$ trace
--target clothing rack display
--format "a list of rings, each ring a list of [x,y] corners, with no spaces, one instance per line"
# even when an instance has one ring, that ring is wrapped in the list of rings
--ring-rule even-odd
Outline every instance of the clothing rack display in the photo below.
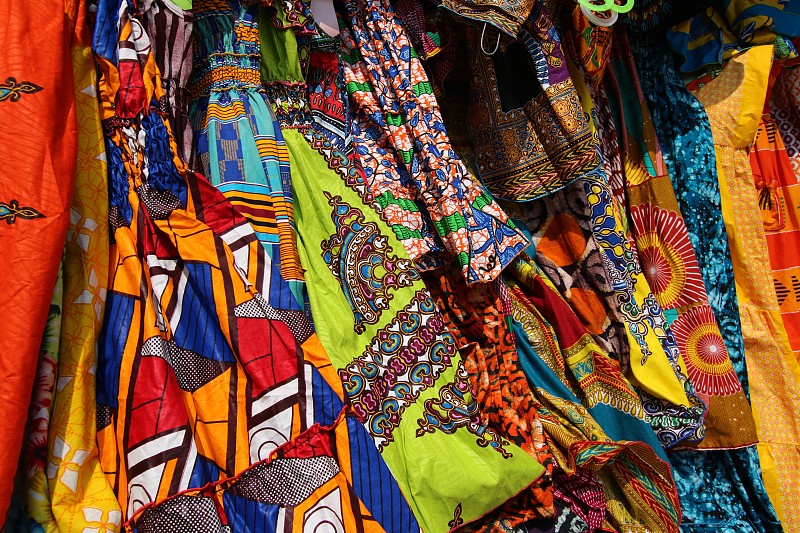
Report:
[[[5,532],[270,533],[285,532],[800,533],[800,89],[800,1],[727,0],[50,0],[38,3],[0,2],[0,293],[4,303],[0,326],[0,510]]]

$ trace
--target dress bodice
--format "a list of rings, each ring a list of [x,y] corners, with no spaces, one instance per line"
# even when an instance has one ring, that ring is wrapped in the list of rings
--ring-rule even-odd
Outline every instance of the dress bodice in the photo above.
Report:
[[[261,62],[258,21],[258,4],[251,2],[233,0],[229,2],[221,2],[217,0],[198,0],[194,5],[195,22],[194,41],[194,67],[192,76],[193,98],[203,97],[215,90],[257,88],[261,87],[260,70]]]

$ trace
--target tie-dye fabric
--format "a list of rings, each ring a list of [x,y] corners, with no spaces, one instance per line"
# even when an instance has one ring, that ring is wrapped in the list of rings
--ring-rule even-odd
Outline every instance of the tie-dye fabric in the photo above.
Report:
[[[727,234],[723,221],[713,142],[708,119],[702,106],[684,85],[675,66],[663,58],[670,57],[665,43],[647,35],[631,33],[630,38],[638,75],[662,150],[662,154],[677,197],[708,293],[709,299],[731,360],[745,394],[749,396],[749,385],[745,366],[743,342]],[[775,531],[777,519],[762,482],[757,452],[754,446],[736,450],[675,452],[669,457],[681,499],[683,515],[682,529],[691,532]]]
[[[387,0],[351,0],[345,5],[347,27],[342,30],[342,56],[346,87],[350,97],[356,153],[374,200],[411,257],[423,270],[453,260],[461,266],[465,277],[469,283],[492,280],[528,243],[497,204],[468,172],[451,147],[430,82],[398,18]]]
[[[797,492],[797,472],[800,468],[798,452],[798,420],[795,415],[796,407],[800,401],[800,390],[794,376],[781,354],[792,353],[788,337],[781,318],[775,289],[770,279],[769,255],[748,153],[758,130],[760,112],[764,106],[774,46],[754,46],[730,61],[716,78],[696,91],[695,95],[704,106],[708,115],[714,139],[723,216],[728,230],[750,383],[752,405],[760,441],[758,447],[765,485],[779,518],[783,519],[785,504],[787,509],[796,509],[796,502],[790,495]],[[790,530],[796,529],[798,517],[792,512],[793,521],[783,523]],[[778,402],[775,398],[785,398],[786,402]]]

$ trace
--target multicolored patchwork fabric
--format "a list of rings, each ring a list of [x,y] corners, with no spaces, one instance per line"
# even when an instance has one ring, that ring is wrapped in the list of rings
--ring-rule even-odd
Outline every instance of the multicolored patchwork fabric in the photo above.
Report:
[[[492,280],[528,243],[497,204],[468,173],[452,149],[430,82],[399,20],[387,0],[372,1],[354,0],[346,4],[347,27],[342,32],[344,78],[350,98],[356,156],[364,170],[365,180],[376,205],[412,258],[422,270],[455,259],[469,283]]]
[[[519,39],[490,56],[482,51],[480,46],[481,32],[464,25],[470,52],[470,130],[479,174],[487,189],[496,197],[516,201],[533,200],[559,190],[578,178],[597,169],[601,163],[593,136],[568,70],[559,35],[541,3],[537,1],[529,19],[521,30]]]
[[[586,200],[581,196],[579,183],[573,182],[562,191],[526,204],[503,203],[504,207],[530,231],[535,248],[535,262],[555,285],[601,348],[607,353],[619,356],[630,353],[629,343],[622,315],[614,300],[614,289],[606,271],[598,244],[593,237],[591,220],[586,211]]]
[[[644,418],[644,409],[637,394],[622,373],[619,365],[594,342],[578,318],[534,263],[528,260],[517,260],[510,268],[506,281],[510,294],[519,363],[529,381],[532,393],[541,405],[540,417],[556,462],[572,477],[584,469],[595,474],[602,483],[606,512],[600,515],[604,530],[617,530],[635,524],[657,531],[677,531],[680,514],[676,490],[660,444]]]
[[[191,86],[192,100],[190,112],[194,129],[198,166],[209,180],[220,189],[237,209],[253,226],[283,278],[288,281],[291,292],[282,296],[285,305],[301,305],[305,299],[302,286],[303,273],[297,254],[288,155],[281,131],[261,84],[258,20],[259,6],[251,2],[199,0],[192,5],[195,19],[194,38],[195,47]]]
[[[697,394],[708,408],[705,417],[706,436],[701,442],[692,444],[701,448],[733,448],[754,444],[757,440],[754,421],[712,310],[696,257],[670,180],[665,167],[648,108],[644,101],[626,35],[620,32],[615,37],[612,59],[604,83],[614,120],[614,128],[625,142],[620,157],[624,171],[624,190],[620,199],[624,204],[643,274],[662,308],[680,350],[679,365],[684,368]],[[602,129],[601,138],[606,139],[607,131]]]
[[[104,100],[106,137],[111,178],[112,278],[99,348],[98,379],[98,438],[101,466],[117,492],[129,531],[207,531],[216,525],[217,530],[257,531],[273,529],[296,531],[336,523],[340,530],[385,531],[413,531],[419,527],[364,428],[348,415],[342,385],[303,313],[268,299],[273,286],[286,286],[251,226],[216,188],[200,176],[185,170],[159,105],[165,99],[156,70],[141,69],[139,79],[146,82],[139,95],[153,94],[151,104],[117,101],[133,93],[118,91],[115,64],[100,57]],[[134,45],[136,65],[151,64],[142,27],[123,10],[120,42]],[[130,120],[114,115],[115,102],[127,109],[145,110]],[[368,504],[378,512],[373,515],[364,506]]]
[[[665,319],[642,274],[607,185],[598,179],[584,177],[548,197],[520,205],[520,213],[531,232],[536,247],[537,261],[547,266],[546,270],[581,318],[589,331],[605,342],[600,346],[620,363],[625,375],[636,387],[637,393],[641,395],[648,418],[666,447],[686,439],[696,439],[698,431],[702,432],[702,405],[696,397],[678,365],[679,352],[673,338],[669,337]],[[572,284],[579,290],[573,294]],[[609,338],[609,333],[621,336]]]

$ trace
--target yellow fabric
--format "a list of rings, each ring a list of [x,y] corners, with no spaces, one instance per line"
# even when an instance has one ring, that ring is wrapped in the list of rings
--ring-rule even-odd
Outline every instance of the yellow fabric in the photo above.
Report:
[[[96,399],[95,394],[96,340],[101,328],[108,273],[108,192],[104,145],[95,88],[96,80],[93,54],[88,46],[77,46],[72,50],[78,125],[78,158],[64,262],[64,289],[62,327],[54,405],[48,436],[47,486],[40,489],[49,491],[50,509],[46,508],[46,498],[38,499],[31,493],[37,503],[31,508],[32,516],[41,522],[45,531],[64,532],[82,531],[115,532],[120,530],[122,516],[117,499],[99,464],[96,441]]]
[[[626,332],[630,349],[630,368],[625,375],[633,384],[656,398],[660,398],[674,405],[688,406],[692,405],[686,394],[683,385],[662,349],[659,335],[666,335],[663,330],[648,329],[644,336],[645,342],[654,354],[646,358],[638,340],[631,333],[630,327],[626,324]],[[572,62],[566,60],[583,109],[588,118],[589,126],[597,142],[601,143],[594,119],[594,104],[585,81]],[[616,227],[625,233],[626,237],[631,240],[627,219],[623,214],[623,209],[612,194],[612,202],[606,209],[607,215],[613,215]],[[642,304],[652,292],[643,273],[638,269],[630,275],[634,285],[636,301]],[[626,253],[621,248],[613,251],[615,256],[623,257]],[[677,364],[685,376],[685,365],[680,358]]]
[[[714,138],[723,215],[732,256],[750,387],[751,400],[760,443],[758,447],[765,486],[778,515],[787,531],[800,531],[800,412],[800,391],[788,362],[793,356],[781,317],[774,287],[765,236],[747,148],[754,142],[764,104],[773,51],[773,45],[753,47],[731,60],[717,78],[697,91],[696,95],[708,113]]]

